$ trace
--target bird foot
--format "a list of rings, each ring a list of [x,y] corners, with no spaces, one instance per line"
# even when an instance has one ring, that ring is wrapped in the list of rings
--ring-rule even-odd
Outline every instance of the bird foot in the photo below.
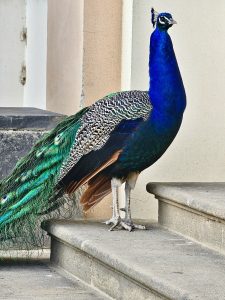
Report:
[[[119,217],[113,217],[109,220],[105,222],[103,222],[107,225],[113,225],[109,230],[109,231],[113,231],[115,228],[119,230],[125,229],[126,230],[130,232],[136,229],[145,230],[146,228],[146,226],[133,223],[134,222],[130,220],[126,220],[122,219],[118,216]]]
[[[121,223],[121,219],[120,216],[116,216],[112,217],[110,220],[103,222],[107,225],[114,225],[108,230],[111,231],[115,228]]]
[[[127,219],[123,220],[122,219],[123,227],[124,228],[129,231],[132,231],[136,229],[142,230],[146,230],[146,226],[138,224],[133,223],[133,221],[131,220],[125,220]]]

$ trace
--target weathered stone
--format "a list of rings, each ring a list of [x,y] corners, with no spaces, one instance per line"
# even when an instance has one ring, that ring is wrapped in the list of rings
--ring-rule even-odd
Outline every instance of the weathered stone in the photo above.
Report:
[[[151,183],[147,185],[147,190],[155,195],[155,196],[159,201],[159,223],[169,229],[182,234],[195,240],[209,247],[222,253],[225,253],[225,183]]]
[[[0,155],[1,159],[0,168],[0,180],[6,176],[11,172],[14,167],[16,163],[20,158],[25,156],[42,135],[51,129],[55,127],[57,123],[62,120],[65,116],[51,112],[35,108],[12,108],[2,107],[0,110]]]
[[[159,226],[153,224],[148,226],[148,230],[131,232],[121,231],[108,232],[106,225],[89,222],[52,221],[45,224],[45,228],[52,237],[52,262],[67,270],[76,276],[80,277],[92,286],[101,290],[116,299],[169,299],[190,300],[194,299],[215,300],[225,299],[225,292],[224,288],[225,276],[225,257],[221,255],[187,239],[180,235],[168,231]],[[73,264],[69,257],[75,257]],[[77,254],[79,252],[79,259],[77,260]],[[82,274],[82,270],[88,275]]]
[[[12,170],[20,158],[25,156],[29,152],[32,147],[38,140],[42,136],[44,132],[36,131],[38,132],[32,131],[18,131],[8,130],[6,131],[0,131],[0,155],[1,159],[0,168],[0,179],[6,177]]]
[[[46,133],[52,128],[61,120],[65,117],[62,115],[34,108],[0,108],[0,156],[1,160],[0,165],[0,180],[4,178],[11,173],[11,172],[20,158],[24,157],[36,143],[42,135]],[[46,247],[48,244],[48,239],[46,239]]]
[[[31,259],[27,260],[23,259],[11,260],[1,261],[0,274],[1,291],[0,298],[5,300],[12,299],[31,299],[54,300],[58,299],[63,300],[73,299],[80,300],[98,300],[109,299],[104,295],[102,295],[88,287],[83,285],[80,281],[70,277],[64,272],[53,270],[49,265],[49,260]]]
[[[19,159],[24,156],[29,152],[32,147],[43,134],[56,126],[56,124],[64,118],[64,116],[59,114],[39,109],[33,108],[12,108],[2,107],[0,110],[0,155],[1,159],[0,170],[0,179],[1,179],[8,175],[12,170]]]
[[[48,111],[35,108],[23,107],[0,107],[0,130],[7,130],[11,129],[16,130],[49,130],[55,127],[57,123],[62,120],[64,116],[60,114],[55,113]]]

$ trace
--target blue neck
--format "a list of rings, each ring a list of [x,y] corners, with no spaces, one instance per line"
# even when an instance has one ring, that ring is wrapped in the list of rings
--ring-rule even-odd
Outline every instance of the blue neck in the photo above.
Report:
[[[153,110],[154,118],[165,116],[174,116],[175,118],[182,117],[184,111],[186,106],[186,97],[184,88],[181,76],[174,51],[171,39],[167,31],[156,28],[151,36],[150,43],[149,73],[150,77],[150,82],[149,95],[153,106]]]

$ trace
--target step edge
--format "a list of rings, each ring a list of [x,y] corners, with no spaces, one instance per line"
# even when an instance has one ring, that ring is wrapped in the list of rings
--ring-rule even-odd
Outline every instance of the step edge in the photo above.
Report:
[[[153,194],[157,200],[164,201],[165,199],[166,201],[170,201],[171,205],[172,203],[175,203],[182,206],[183,207],[192,209],[193,211],[196,211],[201,213],[207,215],[207,217],[215,218],[218,219],[219,221],[225,222],[225,207],[223,207],[222,206],[220,207],[219,206],[216,208],[216,211],[214,210],[215,209],[215,206],[214,209],[210,207],[204,207],[201,205],[202,203],[196,203],[195,199],[191,198],[191,200],[186,198],[188,198],[188,195],[187,194],[186,195],[184,193],[181,195],[171,195],[171,190],[175,190],[177,192],[176,188],[178,187],[174,186],[173,188],[172,186],[168,186],[169,183],[149,183],[147,184],[146,189],[150,193]],[[220,209],[223,208],[224,211],[222,213]],[[175,184],[175,183],[171,183],[171,184]]]
[[[225,219],[223,219],[211,213],[206,212],[203,210],[195,208],[179,202],[173,199],[171,199],[164,197],[158,196],[157,199],[161,202],[163,202],[175,207],[179,208],[200,216],[204,217],[213,221],[225,224]]]

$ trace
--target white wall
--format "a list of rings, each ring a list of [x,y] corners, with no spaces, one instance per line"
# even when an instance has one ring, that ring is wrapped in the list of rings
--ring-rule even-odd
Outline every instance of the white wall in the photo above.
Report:
[[[131,89],[132,69],[132,55],[133,49],[132,45],[133,39],[133,12],[134,14],[133,7],[133,0],[123,0],[122,17],[122,56],[121,54],[122,59],[121,64],[121,89],[124,90],[129,90]]]
[[[46,109],[46,67],[47,45],[47,0],[2,0],[0,3],[0,38],[1,42],[0,47],[0,106],[18,106],[16,107],[27,106],[36,107]],[[21,70],[23,65],[26,66],[26,81],[25,85],[21,85],[20,78]],[[21,41],[21,33],[23,28],[27,28],[27,40]]]
[[[27,35],[26,58],[27,78],[25,87],[24,91],[24,95],[23,106],[30,107],[35,107],[39,108],[46,109],[46,87],[47,53],[47,12],[48,0],[26,0],[26,19]]]
[[[224,21],[225,1],[200,0],[196,1],[192,0],[125,0],[123,31],[123,72],[122,77],[123,89],[148,89],[148,58],[149,36],[153,29],[150,20],[150,10],[152,5],[158,11],[170,11],[179,24],[169,30],[172,39],[186,89],[188,104],[181,129],[177,137],[169,149],[159,161],[140,175],[133,197],[134,217],[157,218],[157,202],[145,190],[146,183],[152,181],[224,181],[225,173],[225,99],[225,26]],[[82,79],[80,75],[82,70],[82,53],[83,9],[83,1],[63,0],[65,1],[48,0],[51,5],[51,22],[48,29],[52,32],[49,39],[48,76],[48,108],[67,113],[72,113],[78,108],[82,86]],[[25,44],[20,41],[20,32],[25,24],[25,0],[1,0],[0,5],[0,106],[23,106],[23,88],[19,81],[20,68],[25,58]],[[26,96],[26,103],[32,104],[39,103],[44,108],[44,96],[43,89],[37,90],[42,77],[33,80],[33,96]],[[36,31],[32,38],[39,40],[40,50],[42,54],[42,63],[45,58],[44,54],[45,48],[40,45],[46,41],[45,22],[43,22],[40,32]],[[39,16],[46,17],[46,0],[27,0],[34,5],[42,4],[44,11],[39,7]],[[38,29],[37,14],[34,14],[34,20]],[[31,53],[39,59],[39,51]],[[57,14],[61,7],[63,2],[61,15]],[[37,91],[43,91],[35,95],[36,83]],[[34,60],[37,68],[39,60]],[[72,22],[76,22],[76,26],[71,26]],[[57,60],[62,63],[56,65]]]
[[[219,0],[215,2],[208,0],[182,0],[163,0],[159,1],[153,0],[134,0],[132,63],[132,74],[131,85],[132,89],[148,89],[148,58],[149,36],[153,29],[150,23],[150,10],[152,5],[158,11],[170,11],[178,24],[169,30],[174,46],[186,90],[188,103],[182,126],[178,135],[169,149],[160,160],[147,170],[143,172],[139,179],[138,184],[133,196],[133,206],[136,217],[157,217],[157,202],[145,192],[145,183],[152,181],[224,181],[225,175],[225,78],[225,26],[224,22],[225,0]]]
[[[0,69],[0,106],[22,106],[23,100],[23,87],[20,82],[20,74],[21,68],[25,58],[25,43],[20,41],[20,33],[25,25],[25,0],[2,0],[0,3]]]

